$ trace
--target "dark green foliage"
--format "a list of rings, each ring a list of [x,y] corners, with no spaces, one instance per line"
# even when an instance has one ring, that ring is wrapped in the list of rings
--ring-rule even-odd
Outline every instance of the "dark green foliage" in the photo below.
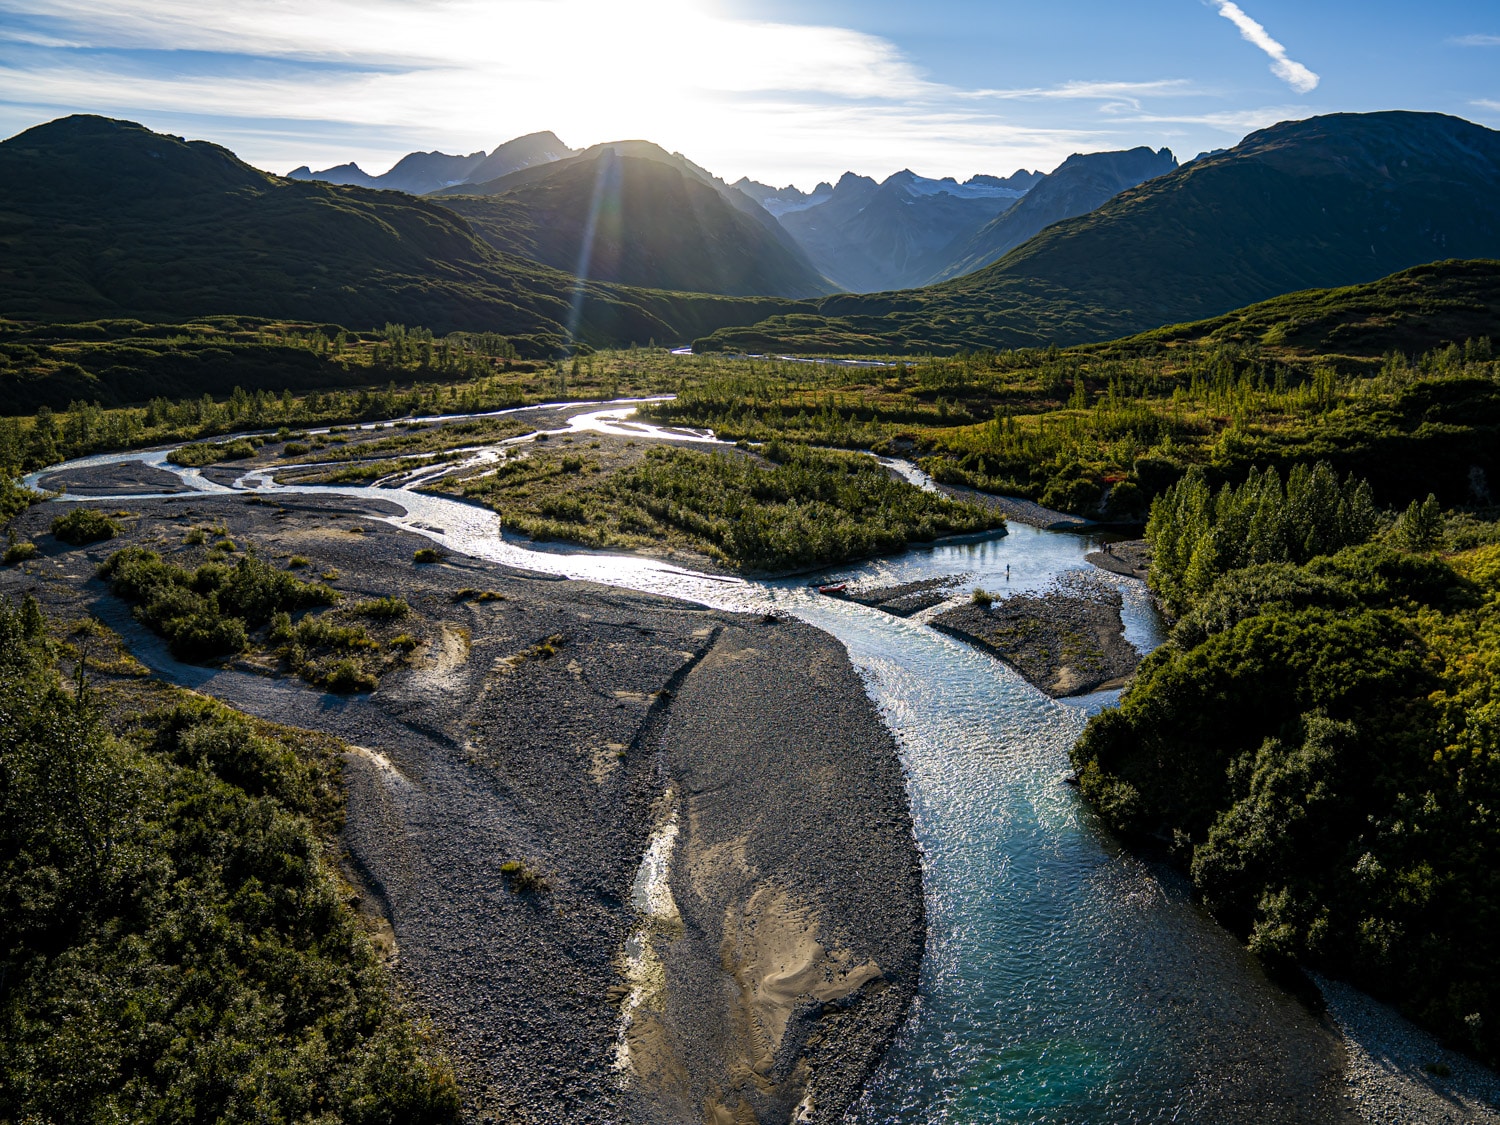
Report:
[[[230,460],[248,459],[256,455],[257,448],[249,439],[237,439],[232,441],[220,443],[192,443],[171,451],[166,459],[172,463],[186,467],[198,467]]]
[[[1282,562],[1300,563],[1370,539],[1380,524],[1368,484],[1350,477],[1341,483],[1326,462],[1316,466],[1296,465],[1283,485],[1277,470],[1255,471],[1236,489],[1226,484],[1215,496],[1200,470],[1194,469],[1154,501],[1145,534],[1153,552],[1150,584],[1170,612],[1182,614],[1224,574],[1251,565]]]
[[[110,539],[119,533],[119,525],[103,513],[95,509],[80,507],[54,519],[51,525],[52,534],[61,541],[74,545],[81,545]]]
[[[1117,832],[1162,840],[1188,866],[1204,902],[1271,964],[1308,963],[1350,978],[1491,1063],[1500,1057],[1500,926],[1500,828],[1491,812],[1500,800],[1500,695],[1500,556],[1492,546],[1450,562],[1369,543],[1305,563],[1266,563],[1228,572],[1199,595],[1167,645],[1148,658],[1119,709],[1096,716],[1072,753],[1084,794]]]
[[[192,572],[164,560],[157,553],[138,547],[128,547],[111,555],[99,570],[117,594],[138,604],[136,614],[143,623],[167,639],[176,658],[192,661],[239,653],[247,646],[249,631],[267,623],[275,614],[335,603],[339,595],[325,585],[304,582],[253,557],[240,558],[233,566],[209,561]]]
[[[762,450],[770,465],[744,456],[693,451],[672,447],[654,448],[636,465],[610,476],[604,484],[544,501],[540,519],[518,517],[504,508],[504,493],[493,493],[509,525],[532,534],[598,544],[676,543],[744,569],[776,571],[848,560],[899,550],[910,543],[1004,526],[996,513],[921,490],[895,478],[871,458],[773,441]],[[504,477],[489,478],[474,495],[488,497],[485,487],[503,483]]]
[[[542,874],[523,861],[511,860],[501,864],[502,877],[508,889],[517,894],[541,894],[549,892],[551,888]]]
[[[355,613],[381,621],[395,620],[409,616],[412,612],[409,603],[398,597],[386,596],[357,603],[350,608]]]
[[[3,471],[3,466],[0,466],[0,524],[7,523],[22,511],[42,499],[41,494],[25,488]]]
[[[415,564],[432,564],[441,561],[441,554],[436,548],[418,548],[414,553],[413,558]]]
[[[0,605],[0,1120],[258,1123],[332,1121],[379,1125],[448,1122],[459,1109],[452,1075],[393,1001],[385,974],[340,892],[331,852],[341,813],[336,750],[326,741],[256,726],[215,702],[194,700],[121,723],[106,688],[80,697],[61,688],[34,602]]]
[[[1444,543],[1445,519],[1441,506],[1434,495],[1429,494],[1425,501],[1419,503],[1414,499],[1398,520],[1392,532],[1393,539],[1401,546],[1411,551],[1425,551],[1437,549]]]

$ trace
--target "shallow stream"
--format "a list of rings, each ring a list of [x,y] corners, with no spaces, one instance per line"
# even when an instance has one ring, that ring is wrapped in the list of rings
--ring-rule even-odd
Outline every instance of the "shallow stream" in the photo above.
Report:
[[[924,857],[929,937],[918,1000],[907,1023],[851,1117],[861,1123],[1255,1121],[1321,1120],[1331,1084],[1342,1081],[1340,1057],[1327,1027],[1265,978],[1239,945],[1191,904],[1179,880],[1121,852],[1065,783],[1068,750],[1090,714],[1114,701],[1112,692],[1064,702],[1048,699],[999,662],[922,624],[813,591],[806,578],[761,582],[699,575],[654,559],[542,547],[504,536],[493,513],[454,500],[391,488],[275,485],[264,473],[248,473],[232,490],[349,496],[396,503],[407,512],[388,521],[439,542],[446,548],[500,563],[697,601],[724,609],[786,612],[824,629],[841,640],[902,747],[917,835]],[[1000,594],[1044,589],[1068,572],[1086,570],[1092,538],[1012,524],[1008,534],[942,545],[821,573],[817,580],[869,588],[935,578],[952,578],[956,595],[977,585]],[[1137,583],[1093,573],[1123,591],[1127,638],[1144,650],[1158,643],[1160,624]],[[568,429],[617,427],[634,435],[712,440],[706,433],[661,433],[623,418],[629,407],[612,407],[571,419]],[[55,469],[135,460],[176,472],[194,489],[223,492],[199,471],[174,469],[159,452],[90,458]]]

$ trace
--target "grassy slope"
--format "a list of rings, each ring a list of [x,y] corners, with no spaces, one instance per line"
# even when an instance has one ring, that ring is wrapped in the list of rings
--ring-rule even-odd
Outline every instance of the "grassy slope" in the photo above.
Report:
[[[1459,119],[1431,114],[1383,113],[1331,116],[1284,123],[1252,135],[1239,145],[1125,192],[1090,214],[1054,225],[985,270],[940,285],[896,293],[832,297],[820,303],[817,319],[790,323],[773,319],[744,330],[724,330],[700,342],[705,349],[905,352],[1078,343],[1142,331],[1163,324],[1197,319],[1308,286],[1348,285],[1439,258],[1500,256],[1500,218],[1492,204],[1500,183],[1500,134]]]
[[[1415,355],[1445,344],[1500,334],[1500,260],[1480,259],[1433,262],[1361,285],[1294,292],[1210,319],[1156,329],[1101,346],[1101,353],[1126,352],[1137,348],[1226,345],[1257,346],[1285,355],[1376,359],[1392,351]]]
[[[516,334],[565,334],[575,285],[567,275],[496,251],[440,204],[400,194],[285,180],[259,172],[217,146],[155,134],[131,123],[78,115],[38,127],[0,144],[0,312],[13,317],[63,319],[131,315],[160,319],[226,313],[322,320],[365,327],[391,321]],[[587,285],[579,332],[599,343],[681,339],[786,307],[784,302],[744,300]]]
[[[1092,513],[1111,487],[1106,514],[1126,519],[1189,465],[1203,465],[1216,482],[1240,477],[1252,465],[1287,467],[1300,460],[1326,459],[1372,480],[1380,503],[1402,504],[1433,491],[1447,504],[1463,504],[1500,475],[1500,392],[1494,380],[1493,349],[1481,339],[1496,326],[1492,311],[1500,302],[1500,264],[1482,261],[1438,263],[1355,288],[1297,293],[1208,322],[1165,329],[1106,345],[931,359],[884,369],[827,368],[762,361],[724,366],[721,374],[684,389],[676,402],[648,408],[655,417],[684,424],[711,426],[727,437],[760,440],[779,437],[864,448],[885,447],[929,455],[928,468],[950,481],[1032,497],[1073,512]],[[1413,363],[1383,361],[1383,354],[1398,344],[1415,355],[1456,344]]]
[[[762,225],[730,205],[713,187],[662,162],[605,152],[548,167],[550,174],[517,184],[498,196],[463,196],[445,193],[439,201],[465,218],[495,248],[596,280],[682,291],[742,295],[772,294],[794,298],[828,294],[833,287]],[[589,260],[579,269],[591,214],[595,216]]]

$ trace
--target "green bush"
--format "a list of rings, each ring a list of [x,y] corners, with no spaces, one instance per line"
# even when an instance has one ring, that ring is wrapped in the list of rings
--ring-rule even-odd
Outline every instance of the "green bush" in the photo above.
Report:
[[[344,897],[335,861],[342,807],[337,746],[329,739],[259,725],[215,702],[170,691],[177,703],[140,713],[140,698],[112,699],[107,683],[80,698],[60,684],[35,603],[0,605],[0,866],[0,902],[4,902],[4,1034],[0,1036],[0,1120],[75,1122],[295,1121],[436,1124],[454,1119],[460,1106],[453,1072],[409,1020],[376,953]]]
[[[315,681],[323,685],[330,691],[342,694],[360,693],[373,691],[378,685],[378,679],[372,674],[366,671],[354,660],[345,658],[333,662],[319,673]]]
[[[412,611],[410,605],[402,598],[386,596],[361,602],[351,607],[352,612],[381,621],[389,621],[404,618],[410,615]]]
[[[1349,978],[1490,1063],[1500,1059],[1500,930],[1493,923],[1500,906],[1500,780],[1500,546],[1486,546],[1449,561],[1374,542],[1304,563],[1266,563],[1231,571],[1198,596],[1167,644],[1147,658],[1120,707],[1093,718],[1072,754],[1083,793],[1113,828],[1132,837],[1168,841],[1206,904],[1272,966],[1304,962]]]
[[[550,891],[550,886],[541,873],[522,861],[512,860],[502,863],[500,870],[505,884],[514,894],[544,894]]]
[[[246,459],[254,456],[258,448],[250,439],[237,439],[221,443],[190,443],[171,451],[166,458],[169,462],[184,467],[199,467],[230,460]]]
[[[52,534],[59,540],[74,545],[81,545],[111,539],[119,533],[120,526],[103,513],[92,508],[77,508],[64,515],[55,518],[51,525]]]
[[[304,582],[253,557],[240,558],[233,566],[209,561],[191,572],[165,561],[156,553],[137,546],[114,552],[99,570],[117,594],[137,603],[136,617],[167,640],[175,657],[195,662],[244,651],[248,643],[249,631],[271,621],[274,615],[334,603],[339,596],[325,585]]]
[[[441,562],[441,555],[438,549],[427,547],[417,549],[414,553],[413,559],[416,564],[431,564]]]
[[[38,552],[36,544],[28,539],[9,544],[4,552],[3,565],[14,565],[18,563],[35,557]]]

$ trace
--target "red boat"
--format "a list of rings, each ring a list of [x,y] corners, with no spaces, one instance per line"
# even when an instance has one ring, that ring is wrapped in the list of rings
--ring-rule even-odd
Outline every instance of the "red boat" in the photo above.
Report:
[[[836,583],[838,584],[822,585],[817,587],[817,590],[820,594],[832,596],[841,595],[845,593],[847,588],[847,583]]]

